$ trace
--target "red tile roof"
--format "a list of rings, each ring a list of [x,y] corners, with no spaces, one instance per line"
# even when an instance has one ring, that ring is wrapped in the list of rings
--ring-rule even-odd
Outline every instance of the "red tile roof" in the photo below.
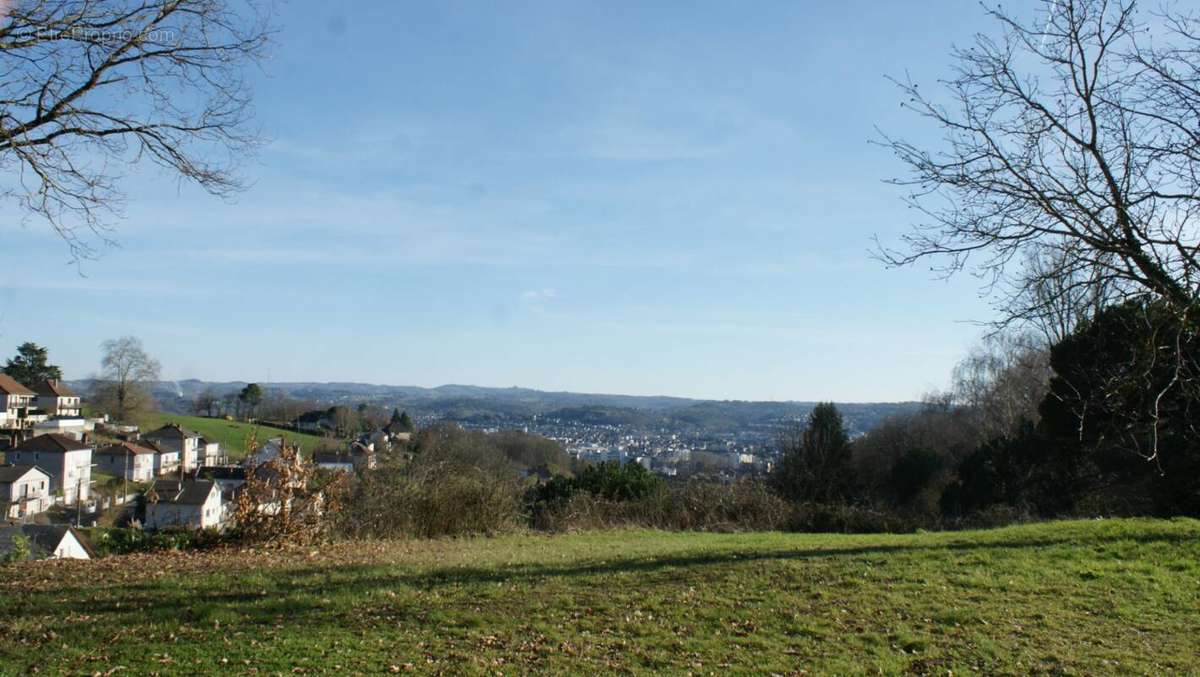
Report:
[[[19,383],[11,377],[4,373],[0,373],[0,393],[12,395],[36,396],[37,393]]]
[[[137,455],[154,454],[158,452],[154,449],[128,442],[121,442],[106,446],[96,450],[95,454],[101,455],[124,456],[130,454]]]
[[[78,395],[71,390],[61,380],[45,380],[35,385],[34,389],[38,395],[65,397],[78,397]]]
[[[48,453],[60,453],[85,449],[90,449],[90,445],[62,434],[52,433],[51,434],[39,435],[26,440],[15,447],[13,451]]]

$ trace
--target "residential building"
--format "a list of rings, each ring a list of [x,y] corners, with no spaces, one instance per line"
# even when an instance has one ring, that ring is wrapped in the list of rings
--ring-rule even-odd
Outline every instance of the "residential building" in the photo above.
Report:
[[[155,478],[156,458],[159,454],[157,450],[130,442],[121,442],[99,448],[94,452],[95,466],[99,472],[122,477],[131,482],[149,482]]]
[[[176,452],[178,456],[178,461],[184,472],[191,472],[197,469],[201,463],[199,457],[201,436],[197,433],[184,429],[179,424],[170,423],[142,435],[142,440],[149,442],[156,448],[164,452]]]
[[[43,413],[52,418],[70,418],[79,417],[81,413],[81,398],[59,380],[51,379],[34,385],[32,389],[37,393],[36,406]]]
[[[220,464],[222,460],[220,446],[218,442],[210,441],[206,438],[201,437],[198,444],[199,454],[199,463],[201,467],[208,466],[214,466]]]
[[[50,477],[48,473],[34,465],[6,465],[0,465],[0,508],[3,512],[4,519],[22,519],[48,510],[52,504],[50,489]]]
[[[178,474],[180,470],[179,452],[168,448],[161,448],[157,445],[144,439],[134,442],[140,446],[151,449],[155,452],[154,461],[154,469],[153,474],[157,477]]]
[[[45,420],[45,416],[38,411],[35,404],[37,393],[16,381],[6,374],[0,372],[0,429],[9,433],[16,439],[21,439],[32,425]]]
[[[65,525],[13,525],[0,528],[0,559],[10,558],[14,552],[23,551],[29,560],[44,559],[91,559],[96,556],[86,537],[72,527]]]
[[[70,505],[79,500],[86,501],[90,498],[92,448],[86,443],[61,434],[53,433],[29,438],[6,453],[6,462],[21,465],[36,465],[50,475],[50,493],[62,497],[64,503]]]
[[[144,527],[149,530],[159,530],[171,527],[191,529],[221,528],[225,523],[230,506],[222,502],[222,490],[215,481],[191,479],[185,480],[173,480],[157,479],[146,493],[145,518]]]

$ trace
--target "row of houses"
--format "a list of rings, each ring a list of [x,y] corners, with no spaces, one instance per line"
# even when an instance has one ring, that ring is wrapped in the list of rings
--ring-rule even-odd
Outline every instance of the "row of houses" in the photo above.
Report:
[[[47,510],[55,503],[73,505],[91,500],[93,470],[137,483],[148,482],[160,476],[191,473],[203,466],[216,464],[220,458],[220,445],[175,424],[169,424],[134,439],[95,447],[85,436],[78,439],[68,434],[52,433],[33,436],[5,452],[5,464],[0,465],[0,503],[7,519],[23,519]]]
[[[219,446],[176,424],[170,424],[138,436],[135,429],[120,431],[120,439],[98,446],[91,443],[89,433],[37,433],[35,424],[24,429],[29,436],[5,453],[6,464],[0,464],[0,506],[8,519],[22,519],[45,512],[57,503],[71,505],[90,500],[93,470],[137,483],[146,483],[140,526],[151,531],[171,528],[224,530],[234,519],[239,493],[251,472],[281,453],[283,438],[271,438],[240,465],[223,465]],[[319,467],[330,470],[349,471],[375,467],[377,447],[407,442],[411,433],[393,428],[363,435],[340,450],[315,451],[311,460]],[[72,529],[38,530],[44,556],[80,556],[87,546],[76,544]],[[1,528],[10,536],[23,534],[35,525],[19,524]],[[0,551],[4,551],[4,535],[0,535]],[[112,435],[119,432],[108,426],[105,431]],[[272,509],[269,504],[258,509]]]
[[[81,398],[58,380],[45,380],[31,387],[23,385],[4,373],[0,373],[0,431],[13,439],[23,439],[35,426],[57,418],[78,418],[81,413]]]
[[[283,441],[280,437],[267,439],[242,465],[216,465],[202,467],[184,480],[158,479],[147,491],[144,529],[153,530],[171,527],[197,529],[222,529],[230,523],[234,515],[238,492],[244,484],[251,469],[260,469],[281,453]],[[361,436],[341,450],[316,450],[310,459],[320,469],[350,472],[376,467],[379,446],[408,442],[412,436],[410,432],[384,428]]]

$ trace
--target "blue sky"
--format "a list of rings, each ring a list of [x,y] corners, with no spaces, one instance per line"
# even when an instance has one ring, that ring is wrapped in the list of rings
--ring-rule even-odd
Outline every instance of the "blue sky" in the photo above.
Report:
[[[900,108],[900,95],[884,76],[908,74],[930,87],[948,72],[950,47],[991,26],[978,5],[955,0],[920,3],[355,3],[283,2],[272,57],[255,76],[257,123],[270,141],[243,170],[252,188],[225,202],[144,168],[127,171],[125,216],[114,224],[120,245],[75,269],[64,247],[38,222],[4,228],[0,272],[0,348],[5,354],[27,339],[46,345],[72,379],[97,371],[102,340],[128,334],[139,336],[170,378],[342,381],[427,385],[452,383],[715,398],[866,401],[912,399],[940,385],[991,314],[972,277],[938,281],[927,269],[887,270],[869,256],[872,234],[893,242],[915,218],[884,179],[902,170],[886,151],[868,144],[876,128],[922,140],[937,133]]]

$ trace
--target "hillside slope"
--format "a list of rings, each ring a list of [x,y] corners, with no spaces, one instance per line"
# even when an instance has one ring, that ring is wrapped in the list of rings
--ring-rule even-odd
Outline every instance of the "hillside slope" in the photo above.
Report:
[[[143,414],[139,422],[143,430],[149,431],[168,423],[177,423],[185,428],[199,433],[209,440],[219,442],[223,452],[233,459],[245,458],[249,438],[256,432],[260,443],[271,437],[285,436],[290,440],[299,444],[303,452],[310,452],[319,447],[323,442],[321,437],[269,427],[262,427],[252,424],[221,419],[154,412]]]
[[[436,672],[466,673],[655,671],[711,673],[807,670],[818,673],[1011,673],[1180,673],[1198,668],[1194,626],[1200,602],[1200,521],[1123,521],[1053,523],[980,532],[886,536],[676,534],[620,531],[554,536],[521,535],[487,539],[337,545],[317,551],[171,553],[110,558],[93,562],[48,562],[0,566],[0,666],[6,675],[36,667],[43,674],[73,673],[186,674],[219,670],[266,673]]]

